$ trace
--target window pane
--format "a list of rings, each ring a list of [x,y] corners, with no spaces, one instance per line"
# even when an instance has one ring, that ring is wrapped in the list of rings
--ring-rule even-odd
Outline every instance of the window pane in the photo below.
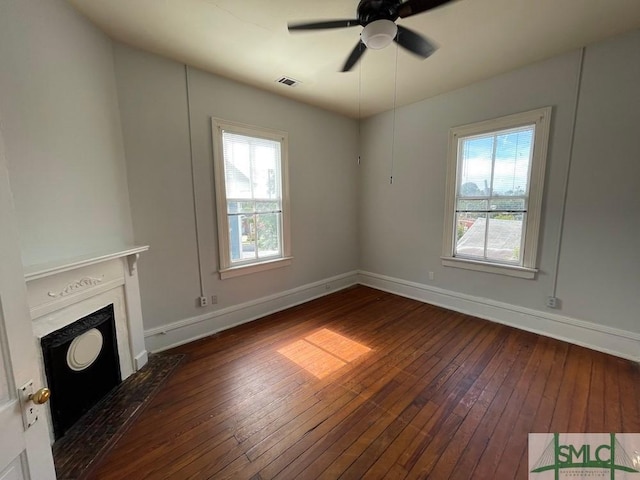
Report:
[[[519,213],[515,214],[495,213],[490,213],[489,218],[487,237],[487,258],[495,261],[520,264],[520,262],[524,214]]]
[[[494,137],[492,136],[477,137],[465,139],[461,142],[459,174],[459,196],[486,196],[490,194],[492,171],[492,165],[494,141]]]
[[[279,201],[239,201],[229,200],[227,206],[229,214],[240,213],[248,213],[265,212],[267,213],[280,212],[281,208]]]
[[[523,216],[526,211],[529,173],[530,169],[534,128],[527,126],[468,138],[462,141],[463,146],[460,161],[460,183],[456,206],[457,214],[455,255],[505,263],[521,264],[520,252],[523,235]],[[473,199],[482,196],[490,197],[486,200]],[[489,215],[481,212],[492,211]]]
[[[223,133],[224,149],[224,162],[226,190],[228,198],[252,198],[251,187],[250,147],[248,142],[241,137],[234,135]]]
[[[244,262],[248,260],[256,259],[259,255],[256,245],[259,240],[257,233],[257,228],[262,228],[258,219],[258,225],[256,225],[256,215],[229,215],[229,247],[231,262],[233,263]],[[276,240],[279,241],[279,236]]]
[[[528,183],[532,152],[532,146],[534,130],[533,125],[522,129],[506,132],[497,136],[493,182],[493,195],[526,195],[528,191]]]
[[[259,201],[257,202],[256,203],[256,211],[259,212],[267,212],[271,213],[276,212],[280,212],[281,208],[279,202],[269,202]]]
[[[524,214],[520,213],[516,214],[492,213],[489,216],[489,223],[487,235],[487,259],[500,262],[515,263],[520,263],[520,250],[522,243],[522,223]]]
[[[499,198],[492,198],[489,202],[490,206],[490,210],[498,212],[499,211],[511,211],[515,210],[520,211],[526,211],[525,199],[523,198],[497,197]]]
[[[240,215],[228,215],[229,231],[229,250],[231,261],[234,262],[241,260],[242,246],[242,227],[244,216]]]
[[[256,258],[256,234],[255,215],[241,215],[242,232],[241,241],[242,239],[241,258],[243,260]]]
[[[455,254],[458,255],[484,258],[485,242],[486,213],[460,213],[457,215],[456,232],[456,243]]]
[[[464,198],[462,199],[458,199],[457,204],[457,210],[460,211],[472,210],[473,211],[484,211],[488,210],[488,204],[487,200],[469,200]]]
[[[277,213],[269,213],[267,214],[257,214],[256,217],[257,226],[256,231],[257,235],[258,257],[261,258],[275,256],[279,256],[281,253],[280,247],[281,243],[281,237],[280,228],[281,214]]]
[[[225,171],[225,183],[227,194],[227,210],[229,221],[230,247],[231,263],[242,263],[250,260],[281,255],[281,205],[280,142],[228,132],[223,132]]]
[[[236,213],[254,213],[254,202],[248,201],[236,201],[230,200],[227,205],[227,211],[229,214]]]
[[[280,155],[280,144],[276,142],[270,142],[268,145],[263,143],[255,147],[253,167],[253,180],[254,198],[272,199],[280,197],[280,186],[278,181],[279,175],[277,171],[277,166]]]

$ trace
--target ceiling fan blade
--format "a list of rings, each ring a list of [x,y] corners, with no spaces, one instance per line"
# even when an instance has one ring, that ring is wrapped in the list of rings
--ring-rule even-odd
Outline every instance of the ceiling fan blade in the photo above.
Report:
[[[423,58],[427,58],[436,51],[436,46],[420,35],[398,24],[398,32],[394,40],[396,42],[401,46],[411,52]]]
[[[361,25],[357,19],[345,19],[343,20],[334,20],[317,22],[305,23],[291,23],[287,26],[289,31],[302,30],[331,29],[332,28],[343,28]]]
[[[346,72],[352,69],[353,67],[358,61],[365,51],[367,47],[360,40],[352,51],[348,58],[343,67],[342,72]]]
[[[401,4],[398,8],[398,14],[400,18],[404,18],[427,11],[438,7],[447,3],[451,2],[453,0],[409,0],[406,2]]]

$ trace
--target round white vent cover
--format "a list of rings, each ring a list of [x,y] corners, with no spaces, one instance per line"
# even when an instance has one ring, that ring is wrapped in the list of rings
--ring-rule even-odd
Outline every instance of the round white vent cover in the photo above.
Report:
[[[74,338],[69,346],[67,353],[67,363],[70,369],[77,371],[81,371],[89,367],[97,358],[102,350],[103,342],[103,337],[101,332],[94,328]]]

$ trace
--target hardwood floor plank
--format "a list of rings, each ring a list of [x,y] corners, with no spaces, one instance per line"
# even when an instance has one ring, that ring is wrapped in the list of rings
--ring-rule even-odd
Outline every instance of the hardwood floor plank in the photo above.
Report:
[[[610,431],[605,429],[605,415],[606,405],[605,386],[606,364],[606,355],[601,355],[597,356],[593,354],[593,359],[588,393],[587,397],[588,403],[586,411],[586,431],[595,432],[603,432]],[[610,430],[615,432],[617,430]]]
[[[449,478],[455,468],[466,455],[469,442],[479,426],[483,421],[485,415],[510,371],[509,366],[513,365],[520,350],[519,345],[514,338],[510,338],[501,351],[495,356],[464,398],[462,399],[454,412],[464,416],[463,422],[445,451],[438,460],[434,467],[432,474],[434,478]]]
[[[640,432],[640,367],[632,362],[358,285],[172,350],[186,356],[171,377],[91,474],[94,479],[328,479],[466,479],[505,478],[523,480],[528,476],[527,440],[529,432],[605,431]]]
[[[621,413],[623,424],[621,431],[625,433],[640,433],[640,382],[636,380],[640,374],[640,364],[636,364],[618,359],[616,360],[619,366],[619,375],[620,383],[619,383],[621,402]]]
[[[542,348],[536,349],[532,355],[532,360],[539,363],[534,377],[529,379],[529,387],[526,393],[519,413],[509,438],[508,451],[503,452],[495,473],[495,478],[513,478],[518,468],[522,457],[528,449],[528,435],[531,431],[532,425],[543,395],[546,382],[553,367],[553,360],[555,353],[553,345],[556,343],[542,337],[537,344]]]
[[[458,460],[449,478],[463,479],[472,478],[473,470],[480,460],[492,436],[518,380],[527,366],[530,353],[528,338],[526,332],[519,332],[518,339],[514,339],[517,343],[517,347],[514,353],[513,361],[505,366],[505,370],[501,374],[504,378],[495,395],[489,404],[482,418],[481,423],[477,426],[462,455]]]
[[[550,372],[546,382],[542,398],[533,421],[531,428],[531,433],[547,433],[552,432],[551,425],[552,419],[557,405],[559,392],[563,381],[566,361],[569,354],[569,345],[563,342],[551,340],[551,344],[555,350],[553,362],[552,363],[553,367]]]
[[[606,431],[615,432],[621,432],[623,424],[622,413],[622,400],[620,392],[620,377],[618,371],[618,361],[613,357],[607,355],[606,362],[606,374],[604,378],[607,401],[607,407],[604,411],[604,420],[607,427]],[[639,394],[636,398],[640,398]]]
[[[513,429],[532,384],[530,379],[534,378],[540,366],[539,358],[544,348],[544,342],[537,341],[529,356],[527,365],[517,382],[486,447],[479,462],[473,472],[474,476],[478,478],[492,478],[506,450],[510,449],[510,443],[515,440],[513,436]],[[518,449],[518,460],[521,455]]]

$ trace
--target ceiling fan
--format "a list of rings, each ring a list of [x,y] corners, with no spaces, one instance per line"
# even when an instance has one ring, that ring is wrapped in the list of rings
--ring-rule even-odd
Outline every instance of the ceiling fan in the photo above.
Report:
[[[394,22],[399,18],[404,18],[427,11],[447,3],[453,0],[408,0],[404,2],[400,0],[360,0],[357,7],[357,19],[334,20],[305,23],[291,23],[287,26],[290,31],[327,29],[351,27],[359,25],[363,27],[360,40],[350,54],[342,68],[343,72],[349,71],[359,60],[367,48],[374,49],[382,49],[394,41],[407,50],[423,58],[429,57],[436,49],[435,45],[419,34]]]

